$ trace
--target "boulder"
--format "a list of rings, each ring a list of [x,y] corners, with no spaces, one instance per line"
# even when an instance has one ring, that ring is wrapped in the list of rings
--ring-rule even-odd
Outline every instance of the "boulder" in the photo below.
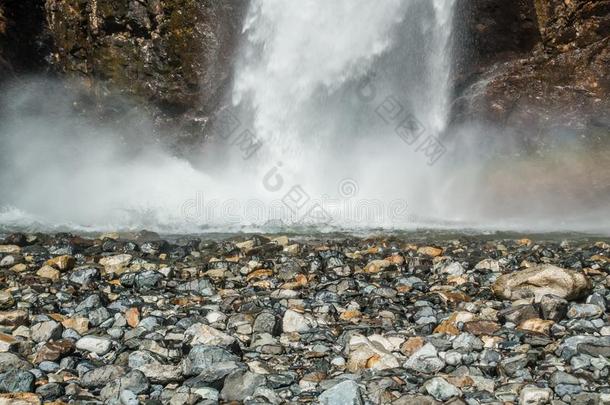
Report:
[[[542,265],[524,270],[503,275],[496,280],[492,287],[494,294],[498,297],[504,299],[516,300],[526,298],[534,298],[539,302],[544,295],[551,294],[569,300],[573,300],[584,296],[591,288],[591,284],[589,279],[585,275],[573,270],[565,269],[550,265]]]

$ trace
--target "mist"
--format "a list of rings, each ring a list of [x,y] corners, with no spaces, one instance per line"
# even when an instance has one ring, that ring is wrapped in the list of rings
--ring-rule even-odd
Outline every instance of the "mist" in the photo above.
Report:
[[[451,16],[453,1],[388,1],[383,8],[369,1],[335,1],[319,19],[320,1],[307,1],[297,10],[280,1],[254,1],[245,24],[240,56],[235,62],[234,83],[227,93],[225,106],[212,119],[211,141],[183,156],[167,142],[174,134],[156,135],[150,118],[127,99],[108,107],[121,112],[121,120],[110,122],[87,115],[76,85],[40,78],[16,82],[2,96],[0,130],[0,223],[4,228],[103,230],[147,229],[165,233],[191,233],[221,231],[268,231],[305,226],[321,231],[348,230],[443,228],[492,230],[608,232],[608,172],[591,163],[592,155],[578,139],[571,139],[533,157],[500,128],[478,125],[450,126]]]

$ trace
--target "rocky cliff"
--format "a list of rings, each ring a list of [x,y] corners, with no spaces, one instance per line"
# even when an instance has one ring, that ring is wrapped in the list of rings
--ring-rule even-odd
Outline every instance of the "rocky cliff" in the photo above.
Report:
[[[610,0],[524,0],[509,2],[498,0],[469,1],[463,0],[458,3],[458,18],[466,22],[458,32],[458,41],[462,42],[457,55],[455,119],[459,122],[476,120],[494,124],[512,131],[542,137],[567,132],[581,136],[594,136],[607,135],[610,131],[610,13]]]
[[[166,126],[199,136],[207,118],[214,109],[231,78],[233,54],[238,42],[247,0],[204,1],[200,0],[9,0],[0,3],[0,79],[13,77],[14,72],[47,70],[72,79],[71,83],[80,83],[89,95],[89,104],[96,106],[106,113],[115,110],[120,116],[125,100],[131,100],[154,116],[157,128]]]
[[[46,0],[45,6],[48,28],[54,40],[53,65],[62,72],[98,79],[105,86],[119,90],[130,96],[152,101],[166,111],[180,113],[196,108],[210,109],[229,78],[232,55],[241,25],[241,12],[244,7],[239,2],[225,1],[171,0],[128,1],[122,0]]]

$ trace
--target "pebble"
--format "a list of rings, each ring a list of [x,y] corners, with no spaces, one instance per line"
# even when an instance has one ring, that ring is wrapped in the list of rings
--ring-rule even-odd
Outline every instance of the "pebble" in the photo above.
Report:
[[[432,396],[436,399],[443,402],[447,401],[452,398],[461,396],[461,391],[456,387],[448,382],[444,378],[436,377],[429,380],[424,384],[424,388],[428,394]]]
[[[17,399],[18,394],[25,403],[192,404],[236,403],[255,404],[309,403],[363,405],[370,403],[414,404],[543,403],[604,403],[610,371],[610,324],[606,312],[610,291],[610,262],[598,259],[610,256],[610,243],[545,241],[487,240],[466,237],[450,241],[403,237],[361,239],[350,237],[307,238],[242,236],[226,240],[201,240],[189,237],[164,241],[157,235],[143,233],[144,237],[117,234],[110,238],[84,238],[68,234],[7,236],[0,246],[22,246],[0,252],[0,264],[5,283],[0,291],[0,392],[0,402]]]
[[[27,371],[19,370],[11,370],[5,373],[0,374],[0,392],[7,392],[11,393],[18,392],[32,392],[36,378],[33,374]]]
[[[62,325],[55,321],[51,320],[49,321],[41,322],[36,324],[32,326],[31,331],[31,339],[35,342],[39,343],[42,342],[46,342],[50,340],[55,340],[60,338],[63,330]]]
[[[540,304],[542,315],[544,319],[550,320],[558,322],[565,318],[567,313],[568,305],[568,301],[561,297],[554,295],[550,294],[546,294],[541,297]]]
[[[567,317],[573,319],[590,319],[597,318],[603,315],[604,311],[600,306],[592,304],[572,304],[569,308],[567,313]]]
[[[253,373],[249,371],[238,370],[225,377],[223,389],[220,393],[220,398],[226,401],[242,401],[253,394],[258,387],[264,386],[265,382],[265,377],[262,375]]]
[[[380,344],[370,340],[363,336],[359,335],[355,335],[351,337],[348,345],[350,350],[349,357],[347,364],[347,369],[352,372],[357,372],[363,369],[370,369],[381,370],[400,367],[398,360],[384,347]]]
[[[521,391],[519,397],[519,403],[525,405],[541,405],[549,403],[551,396],[551,390],[544,388],[539,388],[535,386],[525,386]]]
[[[361,396],[360,388],[357,383],[351,380],[347,380],[339,383],[326,390],[320,395],[319,400],[320,404],[325,405],[364,405]]]
[[[93,369],[83,374],[81,378],[81,385],[88,388],[93,387],[102,387],[107,385],[111,381],[117,380],[125,374],[125,371],[123,367],[112,365],[108,365]]]
[[[110,339],[103,337],[89,335],[83,337],[77,341],[75,345],[77,349],[85,351],[94,353],[98,355],[103,355],[107,353],[110,349],[112,345],[112,341]]]
[[[304,333],[310,331],[311,327],[308,320],[301,314],[292,310],[287,310],[284,315],[282,322],[282,328],[284,332],[289,333],[293,332],[300,333]]]
[[[438,372],[444,368],[445,362],[438,357],[438,353],[436,349],[432,344],[428,343],[411,355],[404,365],[405,368],[422,373],[429,374],[433,374]]]

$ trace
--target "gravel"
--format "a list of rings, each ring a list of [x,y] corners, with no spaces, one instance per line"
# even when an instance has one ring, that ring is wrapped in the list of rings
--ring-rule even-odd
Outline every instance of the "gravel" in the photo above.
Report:
[[[88,238],[67,234],[13,234],[0,241],[0,401],[21,399],[24,403],[191,404],[239,403],[252,404],[316,403],[334,405],[395,404],[487,404],[507,402],[529,404],[610,404],[610,325],[607,312],[610,299],[610,246],[606,241],[502,239],[460,236],[454,240],[431,236],[360,238],[341,236],[325,239],[306,237],[241,236],[225,240],[196,239],[164,240],[148,231],[145,243],[132,235],[114,234]]]

